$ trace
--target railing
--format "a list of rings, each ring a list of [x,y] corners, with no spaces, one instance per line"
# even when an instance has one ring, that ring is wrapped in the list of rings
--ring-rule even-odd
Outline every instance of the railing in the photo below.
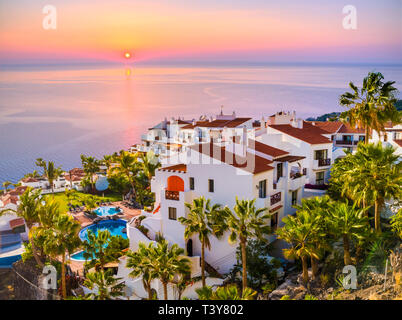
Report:
[[[294,180],[295,179],[299,178],[303,176],[303,174],[299,172],[294,172],[296,173],[290,173],[290,179]]]
[[[338,140],[337,139],[336,144],[347,145],[352,145],[353,141],[343,140]]]
[[[165,190],[165,199],[170,200],[180,201],[179,200],[179,191],[175,191]]]
[[[271,206],[281,201],[281,192],[279,192],[271,196],[270,202]]]
[[[320,167],[327,166],[331,165],[331,159],[318,159],[318,166]]]

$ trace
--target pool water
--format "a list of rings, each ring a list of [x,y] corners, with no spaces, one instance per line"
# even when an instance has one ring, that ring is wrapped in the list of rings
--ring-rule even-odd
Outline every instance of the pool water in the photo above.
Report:
[[[84,257],[84,251],[81,251],[76,253],[72,255],[71,256],[71,260],[82,261],[86,261],[86,259]],[[92,260],[91,258],[90,260]]]
[[[127,239],[127,234],[122,230],[126,228],[127,221],[123,220],[109,220],[107,221],[101,221],[96,224],[91,225],[84,228],[80,231],[79,236],[80,237],[82,241],[86,241],[88,239],[87,236],[88,230],[90,230],[96,234],[97,234],[99,230],[109,230],[112,236],[121,236],[126,239]]]
[[[121,209],[116,208],[118,207],[110,206],[101,206],[94,210],[95,213],[99,216],[107,216],[114,215],[121,212]]]

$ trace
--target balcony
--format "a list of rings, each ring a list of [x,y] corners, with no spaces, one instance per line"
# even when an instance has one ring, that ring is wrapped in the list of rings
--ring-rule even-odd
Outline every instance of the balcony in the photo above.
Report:
[[[338,145],[352,145],[353,143],[353,141],[343,140],[337,140],[336,143]]]
[[[318,159],[318,167],[323,167],[332,165],[331,164],[331,159]]]
[[[165,190],[165,199],[169,200],[173,200],[178,201],[180,200],[179,191],[175,191]]]
[[[272,195],[271,194],[270,201],[270,205],[272,206],[281,201],[281,192],[277,192],[279,193],[276,193]]]

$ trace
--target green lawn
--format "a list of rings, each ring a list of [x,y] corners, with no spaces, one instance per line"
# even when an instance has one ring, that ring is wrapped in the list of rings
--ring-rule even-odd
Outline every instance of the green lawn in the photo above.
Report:
[[[46,199],[53,198],[59,203],[60,209],[63,213],[68,211],[68,200],[64,192],[60,193],[50,194],[44,195],[45,200]],[[72,204],[77,205],[82,205],[81,201],[84,201],[86,197],[90,196],[90,194],[88,194],[81,192],[76,192],[75,195],[75,199],[77,200],[70,200]],[[119,194],[108,194],[104,196],[105,197],[99,196],[100,200],[113,202],[122,200],[122,196]]]

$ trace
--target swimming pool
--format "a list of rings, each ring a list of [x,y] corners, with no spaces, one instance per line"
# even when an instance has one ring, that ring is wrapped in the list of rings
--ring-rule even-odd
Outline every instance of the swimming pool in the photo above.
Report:
[[[95,213],[99,216],[108,216],[117,214],[123,211],[122,210],[122,209],[112,206],[101,206],[94,210]]]
[[[99,230],[109,230],[112,236],[121,236],[126,239],[127,239],[127,234],[122,230],[126,228],[127,221],[123,220],[119,219],[121,220],[111,220],[101,221],[96,224],[93,224],[88,226],[84,228],[80,231],[79,236],[82,241],[86,241],[88,239],[87,236],[88,230],[90,230],[96,234],[97,234]]]
[[[126,227],[127,221],[123,220],[109,220],[105,221],[101,221],[96,224],[91,225],[84,228],[80,231],[79,236],[82,241],[88,240],[87,235],[89,229],[96,234],[97,234],[99,230],[109,230],[112,236],[121,236],[125,239],[128,239],[126,232],[122,232]],[[71,260],[81,261],[85,261],[84,255],[84,251],[80,251],[71,255]]]

